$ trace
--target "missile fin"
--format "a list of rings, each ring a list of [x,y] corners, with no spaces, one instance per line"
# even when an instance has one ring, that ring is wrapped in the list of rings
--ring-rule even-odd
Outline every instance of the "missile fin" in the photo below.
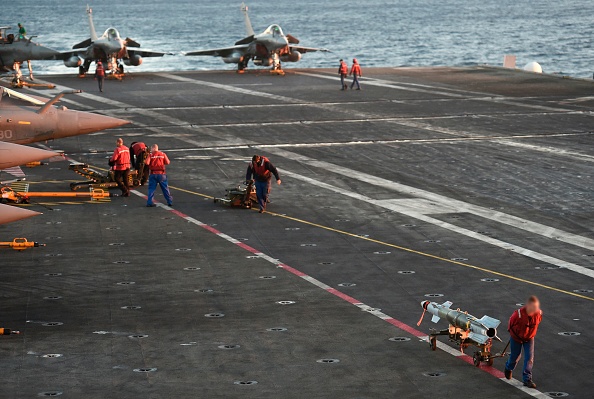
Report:
[[[480,323],[485,327],[488,328],[495,328],[495,329],[499,326],[501,322],[498,320],[486,315],[485,314],[482,318],[477,320]]]
[[[445,308],[448,308],[449,309],[453,303],[454,302],[448,301],[445,302],[441,305]]]
[[[484,335],[475,333],[474,332],[470,332],[468,336],[469,336],[469,338],[476,342],[480,344],[485,344],[488,339],[488,337]]]
[[[436,315],[433,315],[431,321],[434,323],[436,323],[440,321],[440,317]]]

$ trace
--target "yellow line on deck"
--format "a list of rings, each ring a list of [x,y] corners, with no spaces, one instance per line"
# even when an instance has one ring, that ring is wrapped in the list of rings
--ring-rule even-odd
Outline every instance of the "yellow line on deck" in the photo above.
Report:
[[[290,216],[267,211],[266,213],[273,216],[282,218],[347,236],[363,240],[384,246],[437,260],[476,270],[517,281],[523,283],[587,300],[594,301],[594,298],[558,288],[525,279],[486,268],[450,259],[390,243],[363,236],[305,220]],[[173,189],[190,194],[213,199],[214,197],[212,196],[181,188],[170,186]]]

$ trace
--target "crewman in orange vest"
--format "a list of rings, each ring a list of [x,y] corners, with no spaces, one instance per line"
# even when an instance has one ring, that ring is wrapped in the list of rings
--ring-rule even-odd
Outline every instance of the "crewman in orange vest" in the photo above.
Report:
[[[338,71],[339,76],[340,74],[341,82],[341,90],[343,91],[347,89],[348,87],[346,83],[345,82],[345,78],[347,77],[348,73],[348,66],[344,60],[340,58],[340,63]]]
[[[170,160],[164,152],[159,151],[158,144],[151,145],[151,152],[146,161],[145,161],[149,168],[150,172],[148,191],[147,207],[155,207],[154,201],[154,197],[157,185],[159,185],[167,202],[168,206],[173,206],[173,199],[169,190],[166,172],[166,165],[170,165]]]
[[[130,147],[131,155],[131,162],[135,169],[137,173],[137,178],[141,187],[148,181],[149,175],[149,169],[145,162],[150,152],[144,142],[133,142]]]
[[[248,166],[246,176],[246,181],[251,180],[254,176],[257,197],[260,209],[258,213],[264,213],[266,210],[266,205],[268,201],[268,196],[270,192],[271,181],[272,175],[274,175],[279,186],[281,182],[277,168],[265,157],[258,155],[254,155],[251,162]]]
[[[357,87],[357,90],[361,90],[359,80],[358,78],[362,76],[361,69],[361,68],[356,58],[354,59],[353,60],[353,64],[351,68],[350,75],[354,76],[353,77],[353,80],[350,87],[352,90],[353,88],[356,83]]]
[[[121,189],[123,197],[129,197],[130,195],[129,183],[130,163],[130,150],[125,146],[122,138],[118,138],[116,142],[117,147],[116,147],[112,156],[109,161],[112,166],[114,173],[114,179],[120,189]]]
[[[96,66],[95,74],[95,78],[97,81],[100,92],[103,92],[103,84],[105,76],[105,70],[103,66],[101,61],[97,61]]]

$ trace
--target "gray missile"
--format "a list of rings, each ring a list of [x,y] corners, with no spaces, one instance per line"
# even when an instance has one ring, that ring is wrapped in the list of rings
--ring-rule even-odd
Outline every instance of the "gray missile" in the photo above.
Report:
[[[501,341],[497,335],[497,328],[500,324],[500,321],[486,315],[479,319],[474,316],[462,311],[459,309],[454,310],[450,309],[452,302],[448,301],[441,304],[424,300],[421,305],[426,312],[432,314],[432,322],[437,323],[441,318],[445,318],[452,326],[468,333],[468,338],[479,344],[483,344],[492,338]]]

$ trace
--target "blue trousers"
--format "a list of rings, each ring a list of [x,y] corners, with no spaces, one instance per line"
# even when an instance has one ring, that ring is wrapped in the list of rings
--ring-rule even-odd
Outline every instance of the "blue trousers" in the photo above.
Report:
[[[353,80],[350,87],[352,90],[355,84],[356,84],[358,89],[360,89],[360,84],[358,79],[358,75],[354,74],[353,75]]]
[[[271,184],[270,180],[262,182],[260,181],[255,181],[256,193],[258,199],[258,203],[261,210],[265,210]]]
[[[168,205],[172,205],[173,201],[170,191],[168,187],[167,176],[164,174],[151,174],[149,178],[148,191],[148,196],[147,205],[151,205],[153,204],[155,192],[158,184],[160,186]]]
[[[346,75],[342,74],[340,74],[341,82],[341,89],[344,90],[346,85],[345,84],[345,79]]]
[[[510,338],[510,355],[508,360],[505,366],[507,370],[514,370],[517,364],[522,351],[524,351],[523,379],[524,383],[532,380],[532,370],[534,358],[534,339],[531,339],[530,341],[523,343],[516,341],[512,338]]]

